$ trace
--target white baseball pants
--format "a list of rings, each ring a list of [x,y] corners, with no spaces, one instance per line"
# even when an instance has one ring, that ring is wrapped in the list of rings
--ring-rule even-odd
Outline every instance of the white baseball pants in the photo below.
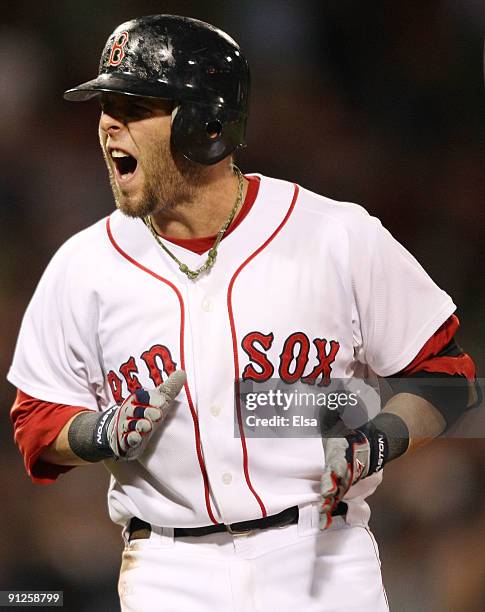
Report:
[[[344,517],[335,517],[331,528],[323,532],[318,530],[318,512],[315,506],[301,507],[299,523],[285,527],[256,531],[248,535],[238,536],[222,533],[202,537],[174,538],[172,529],[153,529],[150,539],[134,540],[126,545],[123,555],[118,588],[123,612],[349,612],[387,612],[388,606],[382,583],[377,544],[367,527],[346,525]]]

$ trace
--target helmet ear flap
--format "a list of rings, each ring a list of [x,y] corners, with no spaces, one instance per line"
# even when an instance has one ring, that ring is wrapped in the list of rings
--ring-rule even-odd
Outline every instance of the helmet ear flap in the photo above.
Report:
[[[174,110],[172,114],[172,124],[171,137],[174,148],[190,160],[203,165],[213,165],[232,153],[240,143],[244,142],[246,119],[245,114],[222,107],[216,104],[183,101]]]

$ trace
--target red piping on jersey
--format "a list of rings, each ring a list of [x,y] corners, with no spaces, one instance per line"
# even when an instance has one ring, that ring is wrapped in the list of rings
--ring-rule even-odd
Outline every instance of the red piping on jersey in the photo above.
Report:
[[[107,218],[106,227],[109,239],[113,246],[124,258],[137,267],[173,289],[179,301],[181,315],[180,338],[180,357],[182,370],[185,370],[184,336],[185,318],[185,312],[183,299],[181,293],[175,285],[157,274],[134,259],[124,251],[121,248],[116,242],[112,234],[110,226],[110,218]],[[203,478],[206,508],[210,519],[214,524],[219,524],[215,518],[212,509],[209,494],[209,480],[202,452],[199,424],[197,414],[192,399],[187,381],[184,385],[194,425],[195,441],[197,455],[200,468]]]
[[[284,218],[280,224],[266,241],[257,249],[241,264],[232,277],[228,287],[227,300],[227,304],[230,323],[233,347],[235,386],[235,398],[238,423],[243,454],[243,468],[247,485],[257,501],[262,511],[262,517],[267,517],[267,511],[264,504],[252,485],[249,473],[249,462],[246,442],[242,422],[239,387],[239,370],[238,343],[236,334],[232,302],[232,291],[236,279],[245,266],[268,246],[284,226],[292,213],[298,197],[299,191],[299,187],[295,183],[293,197],[289,208]]]

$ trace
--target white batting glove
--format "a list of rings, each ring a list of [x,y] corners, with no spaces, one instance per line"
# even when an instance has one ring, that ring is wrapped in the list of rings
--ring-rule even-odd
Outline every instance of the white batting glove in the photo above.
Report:
[[[345,437],[333,438],[327,438],[323,440],[325,456],[325,468],[321,478],[321,492],[322,500],[320,510],[320,529],[329,528],[332,522],[332,513],[352,485],[367,475],[369,471],[371,449],[369,442],[364,434],[357,429]]]
[[[156,426],[163,422],[169,411],[171,404],[182,388],[186,380],[185,372],[178,370],[171,374],[167,380],[155,389],[151,390],[143,389],[138,389],[127,398],[120,407],[114,406],[103,413],[98,421],[95,434],[97,444],[104,448],[109,448],[117,459],[127,460],[127,461],[136,459],[143,453]]]

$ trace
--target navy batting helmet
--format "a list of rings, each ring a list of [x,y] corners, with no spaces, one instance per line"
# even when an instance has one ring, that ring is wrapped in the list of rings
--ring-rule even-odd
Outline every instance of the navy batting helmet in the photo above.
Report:
[[[178,107],[172,125],[172,142],[175,148],[191,161],[208,165],[216,163],[244,144],[249,92],[249,67],[237,44],[224,32],[202,21],[174,15],[152,15],[131,20],[118,26],[109,38],[102,53],[98,77],[65,92],[64,99],[71,101],[85,101],[98,96],[103,92],[115,92],[130,95],[174,100]]]

